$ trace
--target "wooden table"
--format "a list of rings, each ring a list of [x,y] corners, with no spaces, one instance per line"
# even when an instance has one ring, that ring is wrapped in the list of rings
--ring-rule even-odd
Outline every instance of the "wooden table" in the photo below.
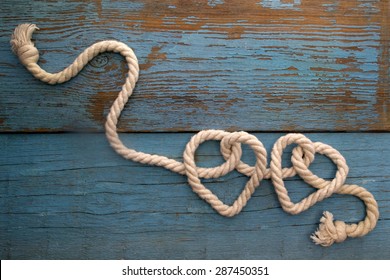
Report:
[[[240,1],[206,0],[71,1],[67,2],[3,0],[0,14],[0,148],[0,259],[390,259],[390,162],[389,1],[385,0],[272,0]],[[376,229],[364,238],[352,239],[325,249],[313,244],[308,236],[317,228],[322,211],[329,210],[340,220],[356,222],[364,217],[364,205],[352,196],[334,195],[305,212],[294,217],[282,211],[270,181],[263,181],[243,211],[232,219],[219,216],[189,188],[184,177],[158,167],[146,166],[124,160],[109,147],[103,132],[105,117],[126,75],[126,65],[119,55],[107,53],[98,56],[74,79],[64,85],[50,86],[34,79],[11,52],[9,45],[10,36],[17,25],[26,22],[36,23],[41,29],[33,36],[40,53],[40,65],[51,73],[66,67],[86,47],[99,40],[112,39],[123,41],[133,48],[139,59],[141,75],[135,91],[123,113],[119,125],[120,136],[126,144],[138,150],[165,155],[180,160],[186,143],[195,132],[207,128],[248,131],[257,136],[269,151],[276,139],[287,132],[304,132],[310,139],[330,144],[343,154],[351,168],[347,183],[362,185],[374,194],[379,204],[381,215]],[[227,202],[232,202],[248,178],[236,171],[216,180],[205,180],[207,185]],[[222,162],[218,142],[206,142],[197,152],[196,160],[199,166],[213,166]],[[318,156],[310,168],[326,180],[334,177],[335,167],[325,156]],[[295,176],[286,182],[293,200],[297,201],[314,191]],[[248,149],[244,151],[244,159],[253,163],[253,156]]]

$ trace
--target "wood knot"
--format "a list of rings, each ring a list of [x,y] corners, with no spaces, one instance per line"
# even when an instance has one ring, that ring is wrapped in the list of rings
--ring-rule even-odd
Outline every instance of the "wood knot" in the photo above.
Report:
[[[99,55],[93,58],[89,63],[92,67],[99,68],[101,68],[105,66],[109,63],[109,59],[108,55],[102,54],[103,55]]]

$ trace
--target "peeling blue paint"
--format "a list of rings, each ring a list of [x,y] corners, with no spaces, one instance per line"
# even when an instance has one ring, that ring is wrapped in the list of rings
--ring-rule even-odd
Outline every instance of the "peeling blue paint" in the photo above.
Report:
[[[336,1],[332,3],[325,3],[321,5],[324,7],[326,7],[326,11],[328,12],[332,12],[336,11],[339,5],[339,2]]]
[[[299,6],[301,5],[301,0],[290,0],[289,2],[280,0],[262,0],[262,1],[257,4],[259,4],[263,7],[265,8],[278,9],[288,9],[299,10]]]
[[[212,7],[216,7],[216,6],[224,4],[224,1],[222,0],[208,0],[208,5]]]

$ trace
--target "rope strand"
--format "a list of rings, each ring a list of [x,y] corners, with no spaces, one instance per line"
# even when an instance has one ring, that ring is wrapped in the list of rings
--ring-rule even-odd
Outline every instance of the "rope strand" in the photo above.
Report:
[[[238,214],[245,206],[263,179],[271,179],[280,203],[285,212],[292,214],[298,214],[335,193],[352,195],[362,200],[366,207],[366,217],[357,224],[347,224],[341,221],[334,221],[331,213],[326,211],[320,221],[319,229],[310,237],[315,243],[324,246],[329,246],[336,242],[342,242],[348,237],[360,237],[365,235],[375,228],[379,216],[378,205],[372,194],[361,186],[344,184],[349,170],[344,157],[335,149],[328,145],[318,142],[313,142],[302,134],[291,133],[281,137],[275,142],[271,154],[270,168],[267,168],[267,153],[262,143],[254,136],[246,132],[228,132],[221,130],[203,130],[194,135],[188,143],[183,154],[183,163],[164,156],[145,153],[126,147],[121,141],[117,132],[117,124],[121,113],[133,91],[139,76],[138,60],[132,49],[122,42],[110,40],[96,43],[87,48],[77,57],[73,63],[63,70],[54,74],[46,72],[37,63],[39,59],[39,52],[31,40],[33,32],[39,28],[33,24],[21,24],[14,31],[11,41],[12,50],[19,58],[21,62],[34,77],[49,84],[64,83],[78,74],[89,61],[99,54],[105,52],[115,52],[121,54],[126,60],[128,67],[128,74],[120,92],[110,108],[105,125],[106,136],[112,148],[120,155],[126,159],[149,165],[160,166],[179,174],[187,176],[189,185],[196,194],[210,204],[213,209],[223,216],[231,217]],[[241,193],[231,205],[227,205],[223,202],[210,190],[202,184],[201,178],[217,178],[225,175],[235,169],[249,178]],[[219,166],[210,168],[197,167],[195,160],[195,153],[200,144],[210,140],[220,141],[220,148],[225,162]],[[318,190],[297,203],[292,203],[284,183],[284,179],[295,175],[299,176],[308,184]],[[324,155],[331,159],[338,168],[335,177],[332,181],[327,181],[313,174],[308,168],[313,161],[316,153]],[[245,144],[251,147],[256,157],[256,162],[254,166],[250,166],[241,160],[242,153],[241,144]],[[282,156],[286,147],[292,144],[298,145],[292,150],[292,168],[282,168]]]

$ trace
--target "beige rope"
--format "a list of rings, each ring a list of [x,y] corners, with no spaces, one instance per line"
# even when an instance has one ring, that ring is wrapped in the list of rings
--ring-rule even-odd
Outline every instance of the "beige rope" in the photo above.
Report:
[[[379,216],[378,206],[372,194],[360,186],[344,184],[348,173],[348,167],[344,158],[339,152],[330,146],[319,142],[312,142],[302,134],[288,134],[278,139],[274,145],[271,155],[270,168],[267,168],[267,153],[262,143],[254,136],[245,132],[228,132],[220,130],[204,130],[194,135],[186,146],[183,156],[184,161],[180,162],[163,156],[139,152],[124,145],[117,134],[117,123],[123,109],[132,93],[138,78],[139,72],[138,61],[133,51],[126,44],[116,41],[103,41],[93,44],[82,52],[71,65],[62,71],[54,74],[44,71],[37,63],[40,55],[31,40],[33,32],[39,28],[32,24],[22,24],[15,29],[11,42],[13,52],[18,56],[21,62],[37,79],[52,84],[63,83],[76,76],[87,63],[98,54],[108,51],[119,53],[125,57],[128,67],[128,74],[120,92],[110,109],[105,126],[107,139],[115,151],[126,159],[145,164],[160,166],[186,176],[193,191],[208,203],[221,215],[230,217],[239,213],[249,200],[262,179],[271,179],[282,208],[290,214],[299,214],[319,202],[335,193],[354,195],[363,201],[366,207],[366,218],[357,224],[347,224],[341,221],[333,221],[333,215],[328,212],[324,212],[319,228],[311,237],[315,243],[324,246],[329,246],[336,242],[342,242],[348,237],[357,237],[364,236],[375,227]],[[250,178],[241,193],[232,205],[226,205],[211,191],[202,184],[201,178],[217,178],[230,172],[235,169]],[[201,168],[196,166],[195,159],[195,153],[200,144],[209,140],[219,140],[221,152],[226,161],[219,166],[211,168]],[[284,178],[299,175],[304,181],[318,190],[297,203],[293,203],[284,184]],[[314,175],[308,168],[314,159],[315,153],[324,155],[331,159],[338,168],[335,177],[332,181],[327,181]],[[255,165],[251,166],[241,161],[241,144],[245,144],[251,147],[256,157]],[[292,168],[282,168],[282,156],[285,148],[291,144],[296,144],[291,156]]]

